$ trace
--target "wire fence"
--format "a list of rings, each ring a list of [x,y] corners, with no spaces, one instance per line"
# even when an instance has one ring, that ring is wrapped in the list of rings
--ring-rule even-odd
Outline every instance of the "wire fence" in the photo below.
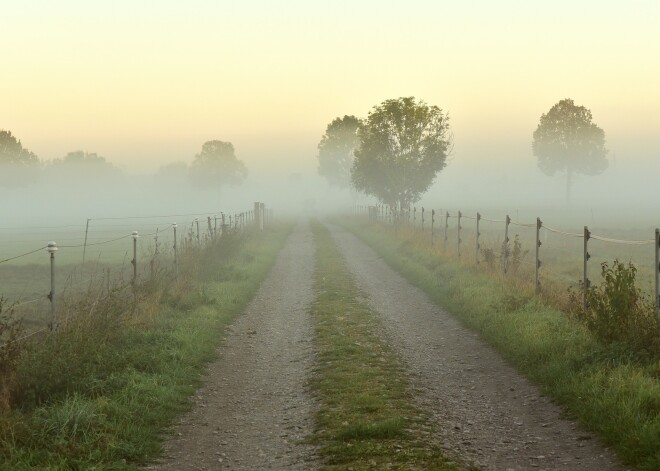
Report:
[[[452,252],[465,261],[471,257],[475,266],[486,262],[492,269],[496,263],[503,274],[521,265],[532,267],[536,292],[539,292],[543,278],[549,278],[576,285],[583,292],[583,304],[587,304],[586,293],[591,284],[590,276],[594,268],[616,259],[626,260],[635,265],[642,290],[654,295],[656,313],[660,318],[660,229],[656,228],[649,238],[626,238],[606,233],[593,233],[586,224],[580,232],[546,225],[539,216],[534,222],[513,220],[508,214],[502,219],[483,216],[479,211],[474,214],[464,214],[459,210],[412,208],[398,211],[387,205],[355,205],[352,213],[393,225],[410,227],[428,236],[432,244],[439,244],[445,252]],[[472,224],[467,226],[464,220],[469,220]]]
[[[181,254],[185,251],[200,249],[230,234],[242,234],[248,227],[261,229],[272,220],[273,212],[262,203],[255,203],[253,209],[237,213],[219,212],[92,218],[87,219],[85,224],[77,225],[15,227],[0,227],[0,312],[9,313],[24,323],[25,333],[19,338],[12,338],[11,342],[21,341],[45,332],[52,333],[57,331],[58,319],[67,302],[72,302],[76,297],[94,290],[107,296],[112,292],[126,291],[130,297],[130,291],[166,272],[167,276],[178,277]],[[8,345],[5,336],[0,335],[0,349]]]

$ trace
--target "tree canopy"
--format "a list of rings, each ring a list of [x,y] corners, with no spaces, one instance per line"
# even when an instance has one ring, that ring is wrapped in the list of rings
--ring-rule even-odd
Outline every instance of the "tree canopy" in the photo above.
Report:
[[[9,186],[15,186],[31,182],[37,179],[40,161],[36,155],[22,146],[21,142],[14,137],[10,131],[0,130],[0,185]]]
[[[431,106],[411,96],[397,99],[390,99],[373,108],[365,122],[361,124],[358,132],[359,146],[355,152],[355,158],[351,173],[352,183],[357,190],[376,197],[382,202],[401,208],[418,201],[431,185],[437,175],[446,165],[447,156],[451,149],[452,139],[449,130],[448,116],[437,106]]]
[[[533,153],[537,157],[539,168],[547,175],[551,176],[558,172],[566,172],[567,200],[569,200],[573,174],[578,173],[588,175],[596,175],[601,173],[608,167],[607,155],[608,151],[605,147],[605,135],[602,129],[592,122],[592,112],[585,107],[575,105],[572,99],[563,99],[556,104],[546,113],[541,116],[539,124],[533,134]]]
[[[325,177],[330,184],[336,186],[343,188],[348,188],[351,183],[351,177],[350,173],[354,158],[354,152],[357,147],[359,142],[357,132],[361,121],[357,117],[345,115],[343,118],[336,118],[327,126],[326,131],[318,145],[319,175]]]
[[[50,164],[49,172],[53,172],[57,178],[63,178],[65,181],[73,178],[77,179],[76,183],[97,183],[102,180],[108,182],[116,180],[123,176],[123,172],[117,167],[98,154],[87,152],[80,150],[76,150],[67,153],[63,158],[55,159]]]
[[[236,185],[242,183],[247,176],[247,169],[242,161],[236,158],[234,147],[232,143],[215,140],[204,142],[201,152],[195,156],[190,168],[190,175],[193,180],[193,184],[209,187],[220,187],[227,184]]]

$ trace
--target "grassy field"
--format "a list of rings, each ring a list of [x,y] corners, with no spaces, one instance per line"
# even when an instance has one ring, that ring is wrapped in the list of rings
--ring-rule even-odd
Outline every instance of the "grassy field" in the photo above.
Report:
[[[181,275],[177,283],[162,278],[144,283],[135,297],[113,292],[100,303],[98,298],[81,298],[75,308],[82,315],[70,317],[55,338],[33,337],[34,341],[25,346],[12,370],[3,370],[0,404],[0,469],[132,469],[153,459],[158,455],[163,431],[175,417],[189,407],[188,397],[196,389],[205,364],[213,358],[216,347],[222,340],[226,326],[243,310],[266,275],[290,230],[290,226],[276,226],[261,234],[230,237],[199,251],[192,251],[182,262]]]
[[[430,298],[456,316],[496,348],[510,362],[541,387],[543,391],[563,406],[569,415],[579,420],[616,450],[625,462],[645,471],[660,469],[660,359],[639,354],[622,344],[601,344],[575,319],[557,309],[556,305],[533,296],[533,282],[520,277],[495,276],[487,270],[458,262],[452,257],[445,256],[425,238],[420,238],[417,231],[400,231],[396,234],[389,227],[357,219],[343,222],[345,226],[374,248],[390,265],[428,294]]]
[[[409,386],[400,361],[379,333],[380,329],[377,318],[363,300],[326,228],[315,222],[313,229],[317,250],[315,285],[317,296],[312,312],[315,325],[318,365],[311,384],[321,401],[321,407],[317,414],[315,441],[319,443],[329,470],[424,469],[450,470],[457,468],[445,459],[437,447],[424,442],[422,432],[431,428],[425,414],[411,405]]]

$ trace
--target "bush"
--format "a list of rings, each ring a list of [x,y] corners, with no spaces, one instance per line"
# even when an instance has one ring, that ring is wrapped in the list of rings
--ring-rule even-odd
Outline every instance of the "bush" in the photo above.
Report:
[[[615,259],[611,266],[607,262],[601,263],[601,274],[603,281],[599,286],[592,287],[587,290],[587,309],[582,308],[578,311],[589,330],[603,343],[608,344],[621,342],[629,345],[639,351],[655,356],[660,354],[660,325],[655,315],[653,301],[636,286],[636,280],[637,268],[631,263],[625,264]]]

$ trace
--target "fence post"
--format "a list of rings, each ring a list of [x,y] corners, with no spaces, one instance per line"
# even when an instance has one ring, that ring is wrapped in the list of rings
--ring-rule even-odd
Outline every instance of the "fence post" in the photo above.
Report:
[[[655,233],[655,293],[656,301],[655,299],[656,316],[660,318],[660,229],[656,228]]]
[[[431,243],[433,246],[434,242],[434,229],[435,215],[435,211],[436,210],[432,209],[431,216],[432,216],[431,223]]]
[[[197,218],[195,218],[196,230],[196,236],[198,244],[200,244],[201,243],[200,238],[199,221],[199,219]]]
[[[207,216],[207,220],[208,228],[209,238],[212,235],[213,231],[212,232],[211,217],[209,216]]]
[[[51,311],[51,331],[56,333],[57,329],[57,324],[55,304],[56,300],[55,291],[55,252],[58,250],[56,242],[50,241],[47,245],[47,251],[50,255],[51,288],[48,297],[50,301]]]
[[[137,280],[137,241],[139,237],[138,231],[133,231],[132,233],[133,245],[133,259],[131,262],[133,266],[133,284],[135,287]]]
[[[475,255],[476,265],[480,264],[479,256],[480,250],[480,222],[481,216],[479,212],[477,212],[476,221],[476,245],[475,249],[476,249]]]
[[[461,253],[461,219],[462,215],[461,211],[458,211],[457,220],[457,254],[459,259],[460,259]]]
[[[542,223],[541,219],[537,217],[536,228],[536,233],[535,256],[535,293],[538,294],[540,290],[540,277],[539,279],[540,272],[540,268],[542,263],[540,259],[540,248],[542,244],[540,238],[540,231],[542,227]]]
[[[422,232],[424,231],[425,215],[425,210],[423,206],[421,209],[421,228]]]
[[[447,210],[445,218],[444,238],[444,250],[446,253],[447,248],[448,234],[448,225],[449,213]]]
[[[84,267],[86,255],[86,249],[88,237],[89,222],[90,224],[91,219],[88,218],[86,221],[86,225],[84,241],[83,248],[83,254],[82,261],[83,269],[84,271]]]
[[[178,279],[178,258],[177,237],[177,227],[178,227],[177,223],[173,223],[173,246],[174,260],[175,280]]]
[[[503,263],[503,271],[505,275],[508,270],[509,246],[509,227],[511,220],[509,215],[507,213],[505,220],[505,234],[503,246],[503,254],[504,258]]]
[[[588,261],[591,257],[588,251],[588,242],[590,238],[591,234],[587,226],[584,226],[584,233],[583,240],[584,238],[583,261],[583,305],[584,309],[588,309],[588,304],[587,293],[590,286],[590,281],[588,277]]]

